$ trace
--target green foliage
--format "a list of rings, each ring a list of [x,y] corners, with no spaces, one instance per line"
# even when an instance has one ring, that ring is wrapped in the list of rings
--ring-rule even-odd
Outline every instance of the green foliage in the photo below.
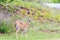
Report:
[[[0,0],[0,2],[5,2],[7,0]]]
[[[2,19],[1,21],[0,19],[0,33],[10,33],[15,31],[13,24],[13,20],[9,18],[9,21],[8,19],[6,20]]]
[[[60,3],[60,0],[53,0],[54,3]]]
[[[8,33],[9,32],[9,28],[5,22],[2,22],[0,25],[0,32],[3,33]]]
[[[14,0],[0,0],[0,2],[4,3],[8,2],[12,2]]]
[[[58,21],[60,21],[60,14],[59,14],[55,16],[55,19]]]
[[[44,17],[47,18],[51,18],[52,16],[52,14],[47,12],[47,13],[44,14]]]

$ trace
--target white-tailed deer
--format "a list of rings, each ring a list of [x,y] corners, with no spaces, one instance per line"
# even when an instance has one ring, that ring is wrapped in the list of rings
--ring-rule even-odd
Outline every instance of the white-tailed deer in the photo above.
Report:
[[[16,28],[16,38],[18,38],[18,33],[20,30],[22,34],[27,34],[25,33],[29,30],[27,30],[30,22],[29,18],[27,22],[24,22],[20,20],[16,20],[14,23],[14,24]],[[27,35],[26,36],[27,38]]]

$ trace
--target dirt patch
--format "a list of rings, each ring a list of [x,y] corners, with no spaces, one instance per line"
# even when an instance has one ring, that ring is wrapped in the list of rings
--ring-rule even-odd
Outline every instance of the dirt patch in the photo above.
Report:
[[[51,32],[58,33],[60,31],[58,30],[39,30],[42,32],[46,32],[51,33]]]

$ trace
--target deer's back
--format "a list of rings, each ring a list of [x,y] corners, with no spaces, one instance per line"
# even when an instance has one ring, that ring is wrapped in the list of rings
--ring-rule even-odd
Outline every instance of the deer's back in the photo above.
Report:
[[[27,22],[17,21],[15,23],[15,27],[17,25],[20,29],[24,29],[24,28],[28,27],[29,24]]]

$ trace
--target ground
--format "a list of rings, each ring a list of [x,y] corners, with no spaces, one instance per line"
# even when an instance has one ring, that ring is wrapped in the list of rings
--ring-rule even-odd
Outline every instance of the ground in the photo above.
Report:
[[[19,40],[56,40],[60,40],[60,33],[50,32],[52,33],[47,32],[43,32],[39,31],[35,32],[37,31],[30,31],[28,34],[28,38],[26,39],[25,34],[22,39],[20,37],[20,33],[19,36]],[[0,40],[17,40],[15,34],[16,33],[11,33],[13,34],[1,34],[0,36]]]

